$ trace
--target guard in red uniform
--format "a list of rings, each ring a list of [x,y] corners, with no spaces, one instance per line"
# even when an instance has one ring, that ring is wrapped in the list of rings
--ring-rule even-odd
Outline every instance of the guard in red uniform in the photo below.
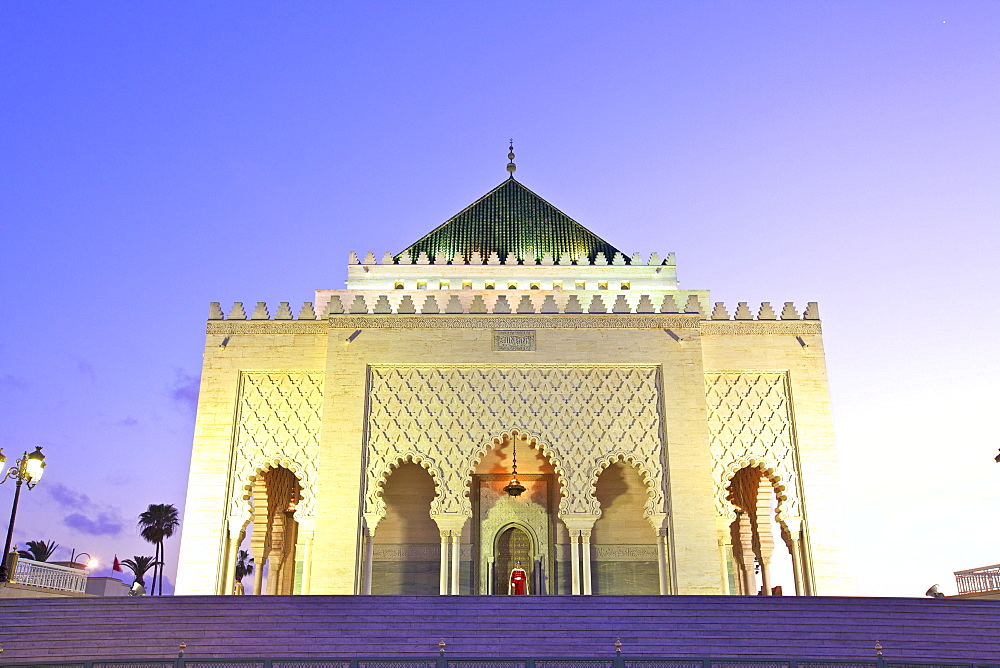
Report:
[[[510,579],[510,595],[527,595],[527,575],[525,571],[521,566],[521,562],[518,560],[511,572]]]

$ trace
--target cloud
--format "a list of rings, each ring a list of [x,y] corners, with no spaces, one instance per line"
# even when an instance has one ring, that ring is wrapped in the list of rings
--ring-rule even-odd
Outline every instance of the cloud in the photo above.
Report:
[[[117,536],[121,534],[124,528],[121,518],[117,517],[117,513],[101,512],[97,514],[96,519],[92,519],[80,513],[73,513],[63,518],[63,523],[67,526],[85,534],[98,536],[102,535]]]
[[[169,395],[172,400],[186,411],[188,411],[193,414],[196,412],[200,385],[200,377],[191,375],[182,370],[177,369],[174,383],[170,389]]]
[[[113,424],[116,426],[129,427],[133,427],[139,424],[139,420],[131,416],[125,418]]]
[[[0,376],[0,389],[11,390],[23,390],[29,387],[29,384],[26,379],[13,375],[8,374]]]
[[[92,505],[88,496],[84,494],[71,489],[60,483],[54,483],[45,487],[52,499],[62,507],[76,509],[86,506]]]
[[[77,369],[80,374],[92,381],[96,380],[96,373],[92,365],[88,362],[80,359],[77,363]]]
[[[72,489],[60,483],[55,483],[46,487],[50,496],[61,508],[74,511],[62,518],[63,524],[82,533],[98,536],[102,535],[117,536],[124,532],[125,524],[119,508],[112,506],[103,506],[92,501],[87,495]]]

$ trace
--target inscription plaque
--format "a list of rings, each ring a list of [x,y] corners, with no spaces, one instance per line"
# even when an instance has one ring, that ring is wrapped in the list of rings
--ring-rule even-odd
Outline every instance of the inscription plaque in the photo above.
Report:
[[[494,330],[493,335],[493,351],[535,351],[535,330]]]

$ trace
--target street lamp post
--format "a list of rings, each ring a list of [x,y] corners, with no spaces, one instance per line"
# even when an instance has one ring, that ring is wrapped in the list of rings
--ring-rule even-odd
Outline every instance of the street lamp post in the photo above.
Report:
[[[41,451],[41,446],[36,446],[35,451],[30,454],[26,452],[15,463],[0,479],[0,484],[11,478],[15,479],[15,490],[5,544],[3,552],[0,556],[0,582],[8,582],[7,563],[11,547],[13,531],[20,493],[22,485],[26,484],[29,490],[34,488],[41,478],[45,465],[44,456]],[[0,450],[0,467],[7,459]]]
[[[89,553],[83,552],[76,553],[75,548],[71,552],[71,557],[70,562],[72,567],[76,567],[78,566],[85,569],[90,568],[95,568],[98,564],[98,560],[92,557]],[[76,561],[79,558],[83,557],[84,555],[87,557],[87,561],[81,563]]]

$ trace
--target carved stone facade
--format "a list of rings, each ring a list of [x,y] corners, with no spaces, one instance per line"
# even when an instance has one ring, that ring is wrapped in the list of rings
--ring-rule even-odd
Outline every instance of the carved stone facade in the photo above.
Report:
[[[655,366],[557,366],[525,365],[498,367],[444,365],[423,367],[375,366],[370,368],[366,514],[372,527],[385,513],[379,495],[381,484],[397,461],[414,461],[429,469],[437,482],[438,496],[431,504],[431,514],[454,513],[472,514],[467,492],[468,477],[497,436],[512,432],[531,435],[556,468],[562,484],[561,513],[601,513],[592,490],[604,463],[626,457],[646,474],[650,491],[646,514],[665,513],[660,420],[659,368]]]
[[[706,373],[706,393],[710,434],[710,448],[713,459],[713,478],[716,486],[715,503],[719,516],[729,521],[736,519],[735,508],[731,502],[730,481],[737,472],[746,467],[760,467],[778,490],[778,521],[798,529],[801,522],[802,511],[800,478],[796,461],[797,455],[786,372],[751,372],[735,371]]]
[[[622,253],[515,182],[507,182],[400,254],[351,256],[346,290],[319,290],[300,308],[211,304],[176,591],[185,594],[232,594],[236,554],[249,544],[270,566],[268,582],[255,582],[254,591],[341,594],[438,592],[456,594],[502,590],[504,571],[521,552],[534,561],[531,593],[617,593],[704,594],[769,592],[769,573],[755,580],[753,561],[770,559],[774,542],[769,523],[776,520],[796,573],[784,590],[805,594],[852,593],[840,550],[836,465],[821,330],[816,304],[750,307],[710,303],[708,291],[679,289],[674,258]],[[522,497],[511,485],[519,474],[524,480]]]

